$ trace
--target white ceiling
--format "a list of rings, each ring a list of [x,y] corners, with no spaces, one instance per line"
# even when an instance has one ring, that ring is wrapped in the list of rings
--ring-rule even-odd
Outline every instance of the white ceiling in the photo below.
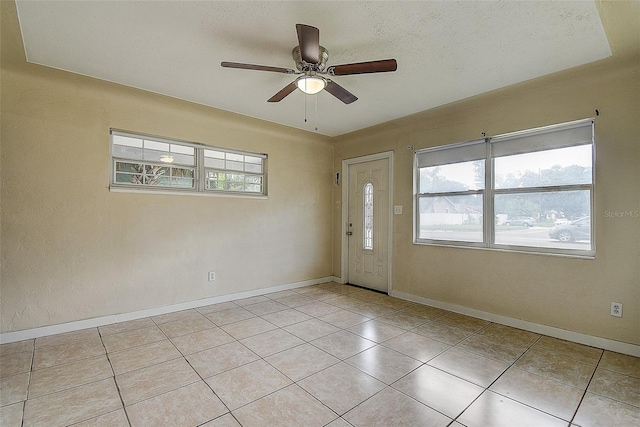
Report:
[[[397,1],[390,2],[338,1],[46,1],[16,0],[27,61],[130,86],[330,136],[343,134],[492,90],[608,57],[611,52],[595,3],[591,1],[460,1]],[[305,124],[305,95],[297,90],[279,103],[266,103],[268,99],[296,77],[278,73],[222,68],[219,63],[227,61],[295,68],[290,50],[297,45],[296,22],[320,28],[320,44],[329,50],[329,65],[393,58],[398,61],[398,71],[390,73],[345,76],[332,78],[360,99],[347,106],[326,92],[308,98]]]

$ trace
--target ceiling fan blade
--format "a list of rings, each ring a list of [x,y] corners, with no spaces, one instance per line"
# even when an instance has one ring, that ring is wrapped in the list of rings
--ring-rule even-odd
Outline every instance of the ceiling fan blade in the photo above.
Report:
[[[281,73],[290,74],[295,74],[296,72],[295,70],[287,68],[268,66],[257,65],[241,63],[231,62],[221,62],[221,66],[227,68],[245,69],[250,70],[265,71]]]
[[[336,76],[371,73],[388,72],[397,71],[397,63],[395,59],[388,59],[386,60],[381,60],[357,63],[338,65],[329,67],[327,71],[328,74]]]
[[[325,90],[346,104],[350,104],[358,99],[355,95],[352,94],[341,86],[334,82],[330,80],[326,84]]]
[[[296,27],[302,60],[310,64],[316,64],[320,62],[319,47],[319,29],[315,27],[303,24],[296,24]]]
[[[269,99],[268,98],[268,102],[279,102],[291,93],[296,90],[297,86],[296,86],[295,82],[292,82],[277,93]]]

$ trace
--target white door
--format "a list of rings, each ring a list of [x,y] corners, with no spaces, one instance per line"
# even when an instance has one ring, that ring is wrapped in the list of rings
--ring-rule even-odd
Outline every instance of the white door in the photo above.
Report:
[[[389,159],[385,158],[366,162],[350,164],[348,171],[348,216],[347,220],[348,250],[348,282],[357,285],[387,293],[389,289],[388,259],[389,229]]]

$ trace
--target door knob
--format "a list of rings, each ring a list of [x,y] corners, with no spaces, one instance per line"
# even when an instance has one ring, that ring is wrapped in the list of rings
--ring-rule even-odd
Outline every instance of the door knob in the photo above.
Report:
[[[352,231],[348,231],[346,234],[349,236],[350,236],[354,233]]]

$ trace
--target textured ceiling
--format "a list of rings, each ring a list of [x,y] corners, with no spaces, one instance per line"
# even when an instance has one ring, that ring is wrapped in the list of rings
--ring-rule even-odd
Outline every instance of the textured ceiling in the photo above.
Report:
[[[452,1],[355,2],[301,1],[279,2],[215,1],[43,1],[17,0],[17,6],[27,61],[126,85],[330,136],[340,135],[499,88],[608,57],[611,52],[595,3],[591,1],[530,2]],[[320,28],[320,44],[329,50],[329,65],[393,58],[398,61],[398,71],[391,73],[344,76],[332,78],[360,99],[347,106],[326,92],[310,97],[297,90],[277,104],[266,100],[293,80],[296,76],[275,73],[221,68],[220,61],[227,61],[295,68],[290,50],[297,45],[296,22]]]

